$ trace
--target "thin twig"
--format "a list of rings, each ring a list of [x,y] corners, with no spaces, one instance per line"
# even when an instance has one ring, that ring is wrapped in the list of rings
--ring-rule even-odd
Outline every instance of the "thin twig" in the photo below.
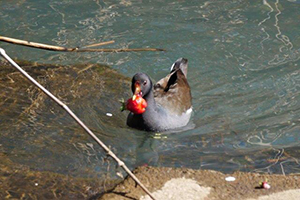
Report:
[[[133,49],[127,48],[121,48],[117,49],[78,49],[71,52],[116,52],[114,53],[122,52],[133,52],[150,51],[165,51],[164,49],[152,48],[131,48]]]
[[[153,200],[155,200],[155,199],[150,192],[139,180],[128,168],[123,161],[122,161],[104,144],[87,126],[69,109],[67,105],[66,105],[50,92],[45,88],[41,85],[25,71],[7,55],[4,49],[0,48],[0,54],[12,65],[19,71],[30,81],[41,90],[48,96],[65,110],[82,128],[105,150],[105,152],[115,160],[119,166],[123,168],[128,174]]]
[[[83,48],[78,47],[70,48],[63,47],[45,44],[27,41],[18,39],[1,36],[0,37],[0,41],[1,41],[13,44],[21,45],[29,47],[47,50],[53,51],[70,52],[131,52],[150,51],[165,51],[164,49],[154,48],[138,48],[132,49],[128,48],[108,49],[102,49],[84,48],[87,47],[92,47],[109,44],[113,43],[115,41],[109,41],[90,45],[86,46]]]
[[[87,45],[80,48],[85,48],[92,47],[101,46],[111,44],[115,42],[114,40],[110,40],[112,41],[103,42],[89,45]]]
[[[6,42],[9,43],[21,45],[31,47],[43,49],[47,50],[56,51],[74,51],[79,48],[67,48],[58,46],[50,45],[39,43],[32,42],[18,39],[12,38],[1,36],[0,37],[0,41]]]

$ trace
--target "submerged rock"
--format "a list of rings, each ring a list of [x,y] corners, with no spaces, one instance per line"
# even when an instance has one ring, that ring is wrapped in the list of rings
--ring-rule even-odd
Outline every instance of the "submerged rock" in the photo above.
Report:
[[[100,180],[96,178],[85,178],[75,177],[47,171],[39,171],[30,169],[28,166],[23,165],[12,162],[4,153],[0,153],[0,180],[1,186],[0,195],[0,199],[90,199],[99,197],[102,192],[112,187],[120,181]]]
[[[0,62],[0,131],[1,173],[1,183],[0,200],[7,196],[14,198],[28,197],[40,199],[52,199],[56,198],[71,199],[81,199],[88,198],[110,189],[121,179],[115,176],[115,162],[107,158],[106,154],[82,129],[67,113],[25,78],[9,64],[5,62]],[[123,76],[107,66],[96,64],[86,64],[70,66],[51,65],[23,62],[17,62],[33,77],[41,84],[66,104],[102,141],[111,145],[117,136],[112,132],[117,127],[125,127],[126,114],[119,111],[120,106],[119,99],[125,96],[129,96],[130,79]],[[111,117],[107,117],[106,113],[113,113]]]

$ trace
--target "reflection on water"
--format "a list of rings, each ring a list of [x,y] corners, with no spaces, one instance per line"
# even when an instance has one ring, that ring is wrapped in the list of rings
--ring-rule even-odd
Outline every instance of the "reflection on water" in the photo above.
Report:
[[[109,68],[105,69],[85,66],[65,67],[28,67],[29,71],[40,81],[69,105],[112,149],[132,167],[143,164],[210,169],[231,172],[235,170],[280,173],[299,173],[300,89],[300,37],[299,1],[277,0],[247,1],[154,1],[150,2],[132,1],[33,1],[16,0],[0,3],[0,29],[2,35],[68,47],[88,45],[102,41],[115,40],[115,44],[108,46],[113,48],[132,47],[154,47],[167,49],[167,52],[120,53],[101,54],[97,53],[57,53],[0,43],[7,53],[20,59],[43,63],[66,65],[74,65],[78,63],[104,63],[112,66],[118,73]],[[18,76],[12,68],[1,68],[0,94],[1,98],[1,149],[14,162],[26,165],[36,170],[55,172],[74,176],[91,177],[99,177],[117,169],[112,161],[108,161],[100,148],[96,146],[68,116],[35,88]],[[188,79],[192,89],[194,111],[192,122],[194,127],[165,133],[151,134],[131,129],[125,126],[126,113],[119,113],[119,98],[129,96],[129,79],[120,76],[130,77],[138,71],[148,73],[154,80],[158,80],[168,73],[171,64],[179,57],[185,57],[189,59]],[[107,112],[112,113],[113,117],[106,116]]]

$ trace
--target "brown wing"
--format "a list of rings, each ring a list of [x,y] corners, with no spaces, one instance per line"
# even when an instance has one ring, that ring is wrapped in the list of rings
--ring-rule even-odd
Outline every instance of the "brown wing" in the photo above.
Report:
[[[191,101],[191,93],[190,88],[185,75],[184,74],[181,70],[182,69],[177,69],[159,81],[154,85],[154,97],[156,102],[166,109],[175,114],[180,115],[188,110],[192,106]]]

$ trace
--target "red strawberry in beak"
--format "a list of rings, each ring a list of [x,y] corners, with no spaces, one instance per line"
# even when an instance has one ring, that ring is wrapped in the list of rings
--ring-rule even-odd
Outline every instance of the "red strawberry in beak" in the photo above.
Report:
[[[141,114],[145,112],[145,108],[147,107],[147,103],[146,100],[141,97],[141,95],[137,94],[139,95],[133,95],[133,97],[127,100],[126,106],[128,110],[134,113],[135,114]]]
[[[135,89],[133,97],[127,100],[126,107],[127,109],[135,114],[141,114],[145,112],[147,106],[147,102],[146,101],[142,96],[142,94],[140,86],[138,82],[137,82],[133,85],[135,85]]]

